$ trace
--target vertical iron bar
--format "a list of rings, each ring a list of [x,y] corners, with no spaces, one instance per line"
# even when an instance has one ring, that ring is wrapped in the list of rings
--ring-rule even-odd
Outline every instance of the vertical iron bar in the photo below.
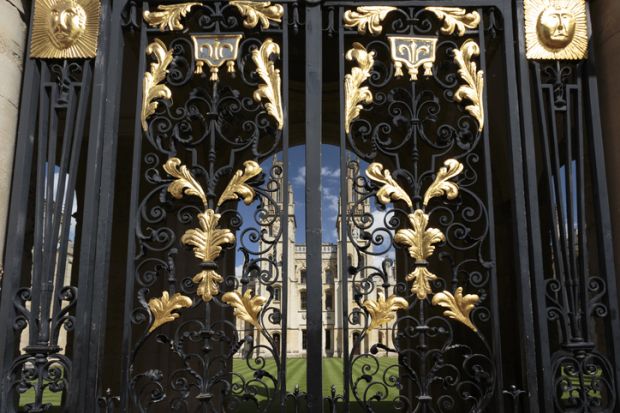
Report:
[[[585,202],[586,196],[585,174],[586,160],[584,138],[586,126],[584,108],[584,104],[577,104],[577,116],[580,127],[578,129],[576,163],[576,185],[577,203],[576,207],[577,227],[577,233],[576,237],[579,244],[576,248],[578,249],[578,263],[576,268],[582,288],[580,298],[583,306],[582,310],[584,321],[582,328],[584,341],[592,341],[593,339],[590,334],[590,321],[588,315],[588,294],[587,281],[590,277],[589,252],[587,248],[588,244],[588,237],[586,231],[586,206]],[[577,78],[577,94],[582,100],[584,96],[583,83],[581,77]]]
[[[103,351],[104,332],[111,236],[118,118],[120,97],[120,76],[122,72],[123,32],[120,28],[121,2],[112,7],[112,0],[103,0],[101,4],[101,21],[97,57],[94,61],[92,94],[88,132],[87,168],[84,183],[84,202],[81,227],[78,288],[79,294],[76,311],[78,315],[75,348],[79,350],[74,353],[72,379],[76,388],[68,402],[73,411],[92,411],[95,407],[100,376],[99,372]]]
[[[282,88],[284,125],[282,133],[283,133],[282,161],[283,167],[282,175],[283,187],[283,211],[281,212],[282,244],[282,270],[281,305],[280,309],[281,313],[281,330],[279,348],[281,361],[279,382],[280,380],[280,396],[281,412],[286,413],[286,397],[287,393],[286,378],[287,342],[288,320],[288,277],[290,265],[289,258],[289,222],[290,218],[289,213],[289,158],[288,154],[289,146],[289,122],[290,118],[288,114],[289,107],[288,103],[289,91],[289,62],[288,15],[289,5],[285,5],[282,21],[282,34],[283,38],[282,43],[283,56],[282,65]]]
[[[59,208],[54,192],[54,181],[59,122],[58,113],[60,109],[58,103],[58,85],[50,84],[51,93],[49,99],[48,131],[44,139],[43,145],[48,153],[41,160],[43,168],[45,186],[40,201],[44,207],[43,214],[40,218],[43,235],[42,262],[39,268],[40,298],[40,306],[34,308],[38,313],[39,324],[37,344],[47,345],[49,336],[49,313],[51,300],[54,272],[52,264],[55,260],[56,242],[57,240],[52,232],[52,226],[55,209]]]
[[[321,224],[322,215],[321,200],[321,151],[322,129],[322,21],[321,8],[319,4],[308,3],[306,7],[306,36],[305,40],[306,54],[305,92],[306,106],[306,122],[305,126],[306,136],[306,238],[307,248],[306,252],[307,270],[307,342],[308,346],[307,357],[307,372],[308,406],[316,413],[322,412],[322,285],[321,262],[322,231]]]
[[[598,94],[598,82],[596,76],[596,63],[593,54],[584,65],[584,76],[587,90],[584,105],[590,109],[586,115],[586,124],[591,150],[591,162],[593,174],[595,198],[594,202],[595,206],[594,216],[598,217],[598,237],[600,273],[605,274],[608,290],[607,300],[608,300],[609,321],[606,330],[606,339],[602,339],[609,345],[610,360],[615,376],[616,393],[620,395],[620,326],[618,322],[618,289],[614,264],[612,226],[609,206],[608,189],[606,181],[606,171],[602,137],[602,128],[600,116],[600,102]]]
[[[45,206],[44,202],[45,182],[45,174],[46,146],[48,133],[50,98],[48,92],[49,69],[47,63],[41,63],[41,81],[39,101],[39,112],[37,142],[36,171],[35,213],[33,221],[34,223],[34,234],[33,257],[31,281],[31,309],[34,319],[38,318],[38,311],[40,307],[41,283],[44,246],[44,228],[43,223]],[[34,344],[38,339],[38,329],[34,326],[30,326],[29,333],[30,337],[29,344]]]
[[[124,319],[123,323],[122,354],[120,389],[120,412],[128,412],[129,406],[130,379],[132,335],[132,323],[129,315],[132,310],[134,297],[136,246],[136,235],[135,231],[139,206],[142,150],[142,143],[143,135],[140,118],[136,116],[134,122],[134,131],[133,154],[131,169],[132,173],[131,180],[131,193],[128,229],[128,248],[125,278]],[[144,22],[140,25],[139,40],[139,62],[137,72],[136,105],[135,114],[141,113],[143,87],[142,82],[146,66],[146,57],[145,52],[148,41]]]
[[[496,364],[496,383],[495,394],[496,412],[501,413],[504,411],[504,407],[502,390],[504,389],[502,364],[501,343],[500,315],[498,298],[497,277],[497,266],[494,264],[490,270],[490,298],[493,317],[492,327],[493,331],[492,345],[493,353],[493,358]],[[491,159],[492,155],[490,144],[491,139],[489,129],[490,122],[487,122],[482,132],[484,152],[486,205],[490,230],[488,236],[489,253],[490,259],[493,263],[497,263],[495,233],[493,184]],[[485,30],[484,19],[482,18],[479,26],[480,64],[482,70],[487,74]],[[484,119],[489,119],[488,108],[488,88],[484,88],[483,95]],[[484,16],[484,9],[478,9],[479,16]]]
[[[547,339],[547,335],[536,337],[534,310],[532,304],[529,253],[536,256],[541,247],[539,243],[530,247],[528,234],[539,230],[539,220],[529,221],[526,207],[526,202],[537,207],[537,200],[526,199],[524,176],[527,172],[528,194],[532,195],[536,187],[535,175],[530,174],[531,168],[524,167],[523,159],[535,160],[532,147],[521,143],[520,139],[527,139],[531,130],[531,115],[527,113],[531,103],[527,97],[529,90],[529,82],[523,82],[523,76],[527,80],[527,64],[524,60],[524,54],[514,52],[515,40],[519,46],[518,50],[523,50],[524,30],[523,1],[505,2],[502,8],[502,15],[504,19],[504,42],[508,105],[509,109],[507,121],[510,129],[510,161],[512,184],[515,196],[512,206],[513,223],[529,223],[528,227],[521,225],[514,225],[514,232],[516,251],[517,294],[519,329],[521,341],[521,358],[524,368],[522,379],[527,392],[525,411],[535,412],[539,410],[539,395],[536,352],[536,338],[542,341]],[[542,262],[538,258],[532,264],[536,270],[542,270]],[[538,302],[545,300],[539,290],[537,298]],[[542,411],[553,411],[550,402],[546,402],[548,407]],[[522,136],[522,124],[522,120],[525,133]],[[513,35],[513,21],[516,28]],[[520,75],[521,83],[517,82]],[[519,56],[518,63],[515,56]],[[519,83],[524,86],[518,88]]]
[[[342,303],[342,321],[341,327],[342,331],[343,365],[343,395],[344,413],[348,413],[350,409],[349,404],[349,385],[351,377],[351,367],[349,357],[349,343],[348,306],[349,302],[348,289],[348,256],[347,252],[348,220],[348,213],[347,208],[348,204],[347,171],[346,134],[343,126],[345,117],[344,86],[345,68],[344,31],[342,26],[338,24],[339,54],[338,52],[339,66],[339,85],[340,107],[339,127],[340,133],[340,195],[341,199],[340,206],[340,256],[341,268],[339,268],[340,276]],[[342,22],[344,12],[343,7],[338,7],[338,22]]]
[[[22,88],[16,144],[7,232],[7,239],[12,241],[7,243],[4,255],[5,274],[2,280],[2,285],[0,305],[0,329],[3,333],[0,339],[0,372],[2,376],[0,383],[0,412],[7,412],[14,398],[8,393],[11,389],[6,378],[15,355],[14,350],[19,339],[13,328],[15,313],[13,298],[20,286],[22,276],[23,260],[25,248],[31,249],[25,246],[25,236],[28,217],[28,208],[33,159],[36,159],[35,152],[35,137],[39,102],[38,97],[41,82],[40,75],[39,62],[26,58]]]

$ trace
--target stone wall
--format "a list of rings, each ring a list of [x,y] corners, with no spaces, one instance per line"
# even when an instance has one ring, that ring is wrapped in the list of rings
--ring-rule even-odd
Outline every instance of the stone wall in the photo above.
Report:
[[[0,254],[0,258],[4,253],[6,226],[10,193],[15,142],[17,126],[19,101],[22,78],[23,63],[27,31],[27,21],[29,14],[29,0],[0,0],[0,126]]]

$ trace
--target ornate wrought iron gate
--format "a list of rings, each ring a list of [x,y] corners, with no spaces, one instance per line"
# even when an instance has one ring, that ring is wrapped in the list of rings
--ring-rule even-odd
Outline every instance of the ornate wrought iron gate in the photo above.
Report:
[[[375,412],[399,410],[410,412],[617,412],[620,337],[596,82],[588,47],[587,5],[582,1],[529,0],[524,3],[499,0],[359,2],[355,1],[240,1],[36,0],[24,84],[0,312],[1,412],[170,412],[298,411]],[[325,227],[326,158],[337,159],[336,229]],[[303,192],[293,190],[292,172],[304,166]],[[295,242],[298,221],[305,240]]]

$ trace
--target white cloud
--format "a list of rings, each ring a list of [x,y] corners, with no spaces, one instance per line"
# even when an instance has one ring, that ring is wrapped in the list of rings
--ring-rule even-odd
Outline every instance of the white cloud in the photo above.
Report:
[[[321,168],[321,174],[323,178],[332,179],[339,179],[340,177],[340,169],[338,168],[331,169],[328,167],[326,167],[325,166]]]
[[[293,183],[299,185],[304,185],[306,181],[306,168],[307,167],[303,166],[298,169],[298,173],[293,179]]]
[[[323,203],[325,209],[328,213],[332,213],[335,215],[330,215],[329,218],[335,220],[337,216],[335,216],[338,212],[339,201],[340,199],[339,195],[334,193],[333,188],[328,187],[324,187],[322,191],[322,195]]]
[[[323,179],[328,180],[340,179],[340,168],[330,168],[325,166],[321,168],[321,175]],[[298,168],[297,176],[296,174],[292,180],[294,184],[299,185],[305,185],[306,179],[306,166],[302,166]]]

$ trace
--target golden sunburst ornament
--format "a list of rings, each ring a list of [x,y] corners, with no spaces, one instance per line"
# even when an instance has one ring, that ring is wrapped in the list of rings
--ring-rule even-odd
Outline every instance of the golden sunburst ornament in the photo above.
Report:
[[[579,60],[587,58],[588,50],[588,32],[585,0],[525,0],[526,46],[528,59],[567,60]]]
[[[101,8],[99,0],[36,0],[34,6],[34,15],[30,54],[30,58],[59,59],[91,58],[96,57]]]

